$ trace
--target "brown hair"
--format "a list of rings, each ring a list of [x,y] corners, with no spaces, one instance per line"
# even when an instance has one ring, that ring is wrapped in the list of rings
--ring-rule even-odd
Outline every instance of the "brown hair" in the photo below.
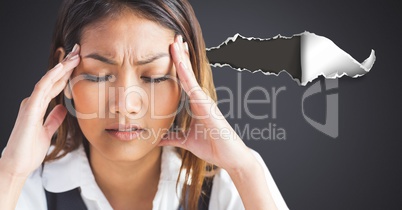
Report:
[[[190,58],[195,75],[199,84],[214,101],[216,101],[216,94],[212,78],[212,73],[206,56],[205,45],[200,26],[192,8],[187,0],[63,0],[54,31],[49,60],[49,69],[56,65],[59,61],[59,55],[56,50],[60,47],[64,48],[66,52],[70,52],[74,44],[80,42],[83,29],[91,24],[98,22],[105,18],[112,17],[119,14],[122,10],[128,8],[142,17],[152,20],[174,31],[176,35],[182,35],[184,40],[188,43]],[[201,195],[203,183],[207,181],[207,169],[212,169],[211,165],[197,157],[189,151],[176,148],[182,159],[181,170],[186,170],[185,183],[189,183],[191,179],[191,185],[184,184],[182,190],[181,204],[187,209],[198,209],[198,200]],[[81,143],[88,143],[80,129],[76,118],[72,115],[68,114],[56,133],[52,139],[52,143],[55,147],[53,151],[46,157],[44,162],[58,159],[78,148]],[[176,116],[175,122],[177,127],[183,131],[187,131],[192,117],[182,108]],[[52,100],[47,113],[51,110],[58,104],[62,104],[67,107],[71,101],[66,100],[62,91],[57,97]]]

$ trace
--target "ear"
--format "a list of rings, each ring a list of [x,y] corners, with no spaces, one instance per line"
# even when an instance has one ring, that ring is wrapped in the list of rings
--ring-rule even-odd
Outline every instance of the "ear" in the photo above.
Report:
[[[58,62],[61,62],[64,58],[66,55],[66,50],[65,52],[64,48],[60,47],[58,48],[56,49],[58,50],[56,50],[54,58],[56,59],[58,56]]]
[[[66,55],[66,50],[65,52],[64,48],[60,47],[56,50],[55,54],[55,58],[59,57],[58,58],[58,62],[62,62],[62,61]],[[72,98],[72,93],[71,88],[68,82],[66,86],[64,89],[64,93],[65,97],[66,97],[71,100]]]

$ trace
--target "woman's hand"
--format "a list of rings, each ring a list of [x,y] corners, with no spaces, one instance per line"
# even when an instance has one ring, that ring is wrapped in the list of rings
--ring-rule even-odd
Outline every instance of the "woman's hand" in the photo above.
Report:
[[[214,101],[202,89],[198,83],[194,74],[190,61],[187,43],[183,43],[182,36],[177,36],[171,47],[171,53],[181,86],[189,97],[192,120],[189,129],[186,133],[180,132],[173,132],[168,134],[165,138],[160,141],[160,145],[170,145],[179,147],[190,151],[198,157],[208,162],[223,168],[227,170],[239,168],[242,163],[238,158],[247,155],[251,154],[248,148],[235,132],[222,114]],[[187,111],[190,112],[186,107],[181,107]]]
[[[36,85],[30,97],[24,99],[21,103],[18,115],[13,129],[5,149],[0,160],[0,209],[8,210],[15,209],[16,204],[26,179],[43,161],[50,146],[51,138],[64,119],[67,112],[65,107],[59,105],[55,107],[44,122],[44,116],[51,100],[56,96],[64,89],[73,69],[79,64],[79,47],[77,44],[71,53],[60,63],[46,73]]]
[[[217,105],[202,89],[198,83],[192,69],[191,63],[189,57],[189,53],[187,44],[183,43],[182,36],[175,37],[175,42],[171,47],[171,52],[181,86],[189,97],[192,118],[189,129],[185,133],[181,132],[174,132],[170,133],[159,142],[160,146],[170,145],[182,148],[188,150],[201,159],[225,169],[229,174],[239,193],[246,209],[277,209],[274,201],[269,190],[265,175],[262,167],[257,161],[250,150],[239,137],[227,121],[220,111]]]
[[[80,63],[79,48],[77,44],[71,53],[60,63],[46,73],[36,85],[30,97],[24,99],[21,103],[18,115],[13,129],[0,161],[1,170],[13,177],[28,177],[30,173],[40,166],[44,159],[50,146],[51,138],[66,116],[67,111],[65,107],[61,105],[57,105],[44,121],[44,116],[51,100],[59,94],[64,89],[73,69]]]

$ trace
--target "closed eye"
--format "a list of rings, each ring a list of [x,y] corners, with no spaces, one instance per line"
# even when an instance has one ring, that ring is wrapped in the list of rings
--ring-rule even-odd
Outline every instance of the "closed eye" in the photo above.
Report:
[[[141,78],[147,83],[159,83],[167,80],[168,78],[169,77],[165,76],[157,78],[146,77],[142,76]]]
[[[83,74],[85,80],[87,80],[91,82],[104,82],[109,81],[115,76],[111,75],[108,75],[100,77],[88,74]],[[154,78],[142,76],[141,79],[146,83],[159,83],[167,80],[168,78],[167,74],[166,76],[161,77],[157,78]]]
[[[83,74],[85,80],[87,80],[93,82],[103,82],[108,81],[114,76],[112,75],[108,75],[100,77],[88,74]]]

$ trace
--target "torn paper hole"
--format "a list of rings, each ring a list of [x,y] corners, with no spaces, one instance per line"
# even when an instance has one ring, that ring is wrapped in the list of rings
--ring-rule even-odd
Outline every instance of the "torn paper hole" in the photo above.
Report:
[[[317,78],[321,75],[329,79],[339,78],[346,75],[354,78],[359,77],[370,71],[376,59],[374,50],[372,50],[370,55],[364,62],[360,63],[327,38],[309,32],[305,32],[291,37],[286,37],[279,35],[272,38],[264,39],[251,37],[251,38],[244,37],[239,34],[229,38],[219,46],[207,49],[207,56],[211,65],[215,67],[219,67],[228,66],[238,71],[247,70],[253,72],[260,71],[267,75],[277,75],[282,72],[287,72],[296,81],[303,86]]]

